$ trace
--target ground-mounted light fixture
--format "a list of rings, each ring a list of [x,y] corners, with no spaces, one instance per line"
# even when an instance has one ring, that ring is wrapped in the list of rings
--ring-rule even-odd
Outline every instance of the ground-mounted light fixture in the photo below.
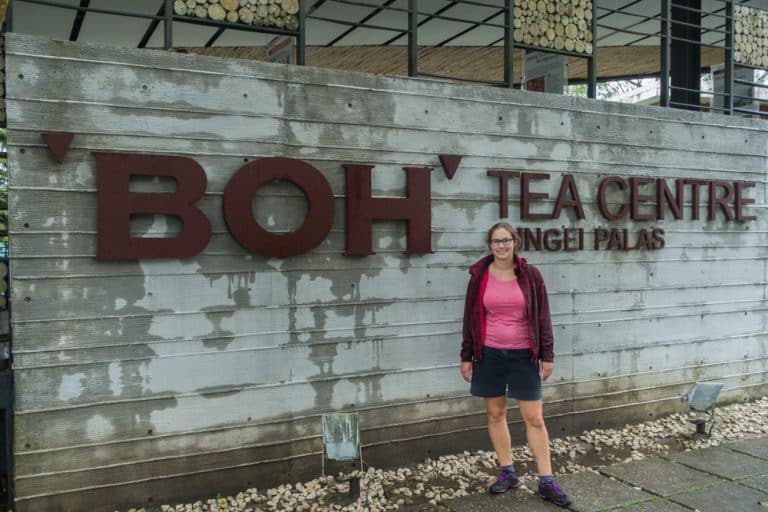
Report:
[[[717,398],[724,386],[722,383],[704,382],[696,382],[691,386],[681,398],[686,408],[700,414],[690,421],[697,427],[693,438],[709,437],[714,426],[715,420],[715,405]],[[705,428],[707,423],[709,423],[709,429]]]
[[[358,413],[335,413],[322,415],[323,446],[322,463],[322,474],[325,475],[325,461],[359,461],[359,468],[362,473],[363,466],[360,442],[359,422]],[[354,476],[349,478],[349,492],[348,499],[350,503],[360,498],[360,477]]]

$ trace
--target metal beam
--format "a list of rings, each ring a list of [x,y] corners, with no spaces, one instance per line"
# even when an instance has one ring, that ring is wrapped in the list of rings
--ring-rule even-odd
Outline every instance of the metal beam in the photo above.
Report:
[[[164,0],[164,6],[163,10],[164,14],[164,49],[170,49],[173,47],[172,26],[173,28],[173,0]]]
[[[623,46],[631,46],[638,43],[648,39],[652,37],[660,37],[662,36],[661,32],[657,32],[659,33],[650,34],[638,39],[629,42]],[[725,10],[725,7],[713,11],[710,13],[702,12],[702,20],[707,17],[711,15],[715,15]],[[598,41],[601,41],[618,32],[613,32],[609,34],[600,38]],[[631,28],[637,25],[643,23],[641,22],[630,25],[624,28]],[[712,43],[712,45],[716,45],[724,41],[724,39]],[[742,4],[747,2],[751,0],[739,0],[738,3]],[[656,18],[660,17],[663,13],[659,13],[654,16]],[[709,29],[705,29],[705,31],[709,31]],[[721,28],[719,26],[715,28]]]
[[[147,29],[138,44],[137,48],[145,48],[150,38],[151,38],[160,22],[160,19],[156,18],[151,21]],[[162,0],[161,4],[156,14],[157,18],[163,15],[165,8],[165,0]]]
[[[417,61],[418,45],[418,34],[417,11],[417,0],[409,0],[408,27],[408,76],[414,77],[418,75]]]
[[[628,3],[617,8],[616,10],[621,11],[627,8],[639,3],[644,0],[633,0]],[[598,20],[602,19],[613,14],[617,14],[614,12],[607,12],[607,13],[597,17]],[[593,5],[593,15],[596,10],[601,8],[594,4]]]
[[[5,22],[4,20],[5,31],[9,33],[13,32],[13,28],[14,8],[15,0],[9,0],[9,2],[6,13]]]
[[[78,10],[75,15],[74,19],[73,24],[69,38],[70,41],[77,41],[79,36],[82,25],[86,12],[86,10]],[[90,6],[90,0],[80,0],[79,8],[86,9]]]
[[[451,1],[451,2],[434,13],[429,15],[417,24],[417,27],[421,27],[426,23],[453,7],[459,3],[458,1]],[[408,34],[408,31],[406,30],[386,41],[381,46],[386,46],[401,38],[403,36]]]
[[[671,32],[671,0],[661,0],[662,4],[662,18],[660,31],[662,35],[660,53],[660,61],[661,65],[660,74],[660,105],[664,107],[669,107],[670,97],[669,82],[670,72],[669,68],[670,58]]]
[[[597,53],[598,47],[595,40],[592,49],[592,54],[588,57],[587,68],[588,73],[587,94],[588,98],[596,99],[597,95]],[[596,9],[592,9],[592,14],[591,27],[592,25],[593,35],[596,30],[597,22],[598,19]]]
[[[309,16],[312,14],[327,1],[325,0],[318,0],[313,6],[307,9],[306,10],[306,15]],[[301,4],[302,2],[303,1],[298,2]]]
[[[382,5],[374,9],[374,10],[359,21],[358,24],[363,24],[370,20],[381,12],[387,7],[397,0],[386,0]],[[344,31],[344,32],[335,38],[326,45],[328,47],[332,46],[355,30],[360,27],[356,26],[353,26]]]
[[[211,36],[207,42],[206,41],[205,47],[211,47],[215,42],[223,33],[225,31],[225,27],[219,27],[215,33]]]
[[[302,0],[299,0],[298,25],[298,32],[296,38],[296,46],[295,50],[296,64],[301,66],[305,65],[306,59],[306,31],[307,9],[306,1]]]
[[[734,68],[733,49],[735,22],[733,17],[734,13],[733,3],[727,2],[725,7],[726,11],[725,61],[724,64],[724,94],[723,101],[724,113],[728,115],[732,114],[734,106],[733,88],[734,78]]]
[[[506,0],[505,9],[504,49],[504,81],[506,85],[510,89],[514,87],[513,74],[514,69],[513,62],[514,43],[513,34],[513,0]]]
[[[471,26],[454,35],[443,41],[435,45],[435,47],[440,47],[458,38],[490,21],[492,19],[504,13],[507,10],[503,8],[495,13],[485,18],[480,22],[473,23]]]

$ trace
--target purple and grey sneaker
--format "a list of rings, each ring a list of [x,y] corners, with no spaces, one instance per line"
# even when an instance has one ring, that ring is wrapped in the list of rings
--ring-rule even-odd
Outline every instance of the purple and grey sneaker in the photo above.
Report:
[[[544,483],[540,482],[538,488],[537,496],[560,507],[566,508],[570,506],[572,502],[570,497],[564,492],[554,480],[550,482]]]
[[[503,493],[510,489],[516,489],[520,487],[520,483],[515,473],[507,471],[501,471],[495,483],[492,484],[489,488],[489,492],[495,494]]]

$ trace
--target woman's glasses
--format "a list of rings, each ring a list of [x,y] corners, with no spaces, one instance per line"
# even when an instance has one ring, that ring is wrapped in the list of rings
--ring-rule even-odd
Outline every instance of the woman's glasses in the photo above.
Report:
[[[506,238],[502,239],[492,239],[491,241],[491,245],[496,247],[509,245],[513,242],[513,238]]]

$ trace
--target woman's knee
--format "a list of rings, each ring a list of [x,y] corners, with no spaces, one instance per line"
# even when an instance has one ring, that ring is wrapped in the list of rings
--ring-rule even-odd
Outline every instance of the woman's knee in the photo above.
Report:
[[[492,411],[488,410],[487,413],[487,419],[489,424],[493,424],[506,423],[507,419],[506,410],[498,411]]]
[[[488,399],[486,402],[486,410],[488,422],[489,424],[506,422],[507,418],[507,405],[505,399]]]
[[[537,429],[544,429],[545,427],[542,405],[540,401],[533,401],[529,402],[521,401],[519,403],[521,415],[527,427]]]
[[[542,415],[530,415],[523,418],[526,425],[531,428],[538,429],[545,429],[545,424],[544,419]]]

